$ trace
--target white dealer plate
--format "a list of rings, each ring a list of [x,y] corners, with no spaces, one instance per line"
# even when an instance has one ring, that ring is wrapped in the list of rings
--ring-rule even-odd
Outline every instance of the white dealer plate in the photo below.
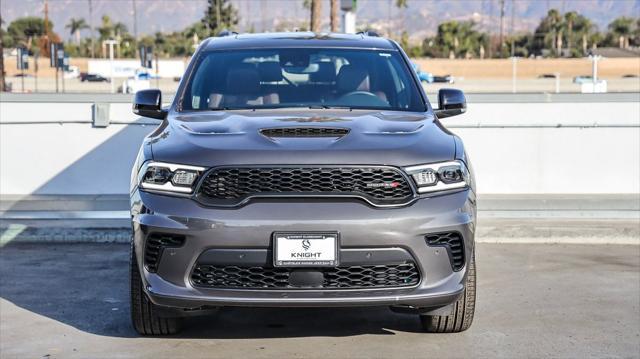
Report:
[[[336,266],[338,263],[338,233],[291,233],[274,233],[274,266]]]

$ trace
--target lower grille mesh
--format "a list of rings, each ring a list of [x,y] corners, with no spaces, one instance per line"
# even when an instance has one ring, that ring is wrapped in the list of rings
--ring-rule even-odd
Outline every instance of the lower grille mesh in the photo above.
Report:
[[[457,271],[463,268],[465,262],[463,238],[460,233],[456,232],[445,232],[447,233],[430,234],[426,236],[426,241],[429,246],[442,246],[446,248],[450,256],[452,264],[452,268]]]
[[[291,273],[297,269],[281,267],[244,267],[229,265],[208,265],[197,265],[191,277],[194,285],[215,288],[268,289],[288,288],[301,289],[307,288],[311,289],[316,287],[308,287],[292,286],[289,281]],[[419,283],[420,277],[419,273],[414,263],[400,263],[398,264],[364,265],[360,266],[341,266],[333,268],[327,268],[317,269],[324,274],[324,280],[320,288],[338,289],[383,288],[413,286]]]

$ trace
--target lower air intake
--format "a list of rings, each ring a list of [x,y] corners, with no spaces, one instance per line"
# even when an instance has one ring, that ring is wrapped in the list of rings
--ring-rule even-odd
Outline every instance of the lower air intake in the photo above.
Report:
[[[149,272],[157,272],[158,266],[162,253],[165,248],[174,248],[181,247],[185,241],[185,237],[180,235],[156,233],[152,233],[146,238],[144,257],[144,262],[146,267]]]
[[[426,236],[426,241],[429,246],[441,246],[446,248],[451,260],[452,267],[454,271],[458,271],[462,269],[465,263],[464,248],[464,243],[462,235],[457,232],[446,232],[444,233],[430,234]]]

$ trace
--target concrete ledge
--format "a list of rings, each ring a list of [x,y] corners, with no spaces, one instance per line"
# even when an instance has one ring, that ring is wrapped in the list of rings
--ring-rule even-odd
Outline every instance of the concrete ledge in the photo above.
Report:
[[[640,194],[580,195],[484,195],[479,198],[477,241],[481,243],[578,243],[601,244],[631,244],[640,245]],[[130,225],[128,195],[81,195],[73,196],[53,195],[12,196],[4,195],[0,197],[0,246],[10,242],[128,242],[130,237]]]
[[[541,243],[554,244],[558,243],[569,244],[611,244],[640,245],[640,220],[599,219],[593,220],[569,219],[560,220],[544,219],[480,219],[477,227],[476,238],[477,243]],[[13,242],[50,243],[128,243],[130,239],[130,223],[126,220],[85,220],[81,221],[65,220],[50,220],[28,221],[4,220],[0,225],[0,247]]]
[[[557,93],[540,92],[538,93],[465,93],[468,103],[569,103],[582,102],[586,103],[603,102],[636,102],[640,101],[640,93],[617,93],[613,92],[609,93],[593,94],[571,93]],[[80,93],[31,93],[27,94],[13,93],[2,93],[0,96],[0,102],[17,102],[40,103],[44,102],[65,103],[90,103],[97,102],[120,103],[131,103],[133,98],[131,94]],[[163,93],[163,98],[166,103],[171,102],[175,93]],[[429,102],[437,104],[437,95],[433,94],[428,94]],[[455,83],[451,87],[456,87]]]
[[[557,213],[578,214],[579,219],[584,214],[589,212],[607,214],[617,219],[616,214],[622,214],[624,218],[640,215],[640,193],[624,194],[486,194],[478,196],[478,211],[483,214],[487,214],[493,217],[510,217],[524,215],[539,217],[548,214],[552,217],[557,217]],[[5,195],[0,195],[0,216],[6,218],[24,219],[53,218],[82,218],[82,212],[100,212],[107,218],[128,218],[129,198],[128,194],[94,195]],[[85,215],[92,218],[103,218],[98,215],[89,213]]]

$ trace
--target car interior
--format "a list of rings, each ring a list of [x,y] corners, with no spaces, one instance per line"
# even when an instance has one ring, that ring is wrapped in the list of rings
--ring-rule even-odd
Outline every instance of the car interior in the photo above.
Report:
[[[420,101],[413,83],[406,70],[399,55],[389,52],[346,50],[280,49],[281,50],[211,52],[202,58],[193,78],[187,87],[182,105],[183,110],[217,110],[255,108],[320,106],[333,107],[395,109],[408,109]]]

